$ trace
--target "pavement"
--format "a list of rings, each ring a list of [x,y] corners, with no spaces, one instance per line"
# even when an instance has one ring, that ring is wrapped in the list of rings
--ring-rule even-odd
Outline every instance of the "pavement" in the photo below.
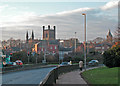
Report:
[[[56,80],[56,84],[65,84],[63,85],[67,84],[72,85],[72,84],[76,86],[77,85],[81,86],[79,85],[84,86],[88,86],[87,82],[83,79],[80,73],[80,70],[76,70],[74,71],[73,71],[63,74],[59,76],[57,82]],[[97,67],[93,67],[91,68],[87,68],[86,70],[94,69],[95,68],[99,68]],[[86,71],[84,70],[84,68],[82,72]]]
[[[81,78],[80,71],[78,70],[74,71],[73,71],[59,76],[58,81],[57,79],[57,84],[87,84],[82,77]]]

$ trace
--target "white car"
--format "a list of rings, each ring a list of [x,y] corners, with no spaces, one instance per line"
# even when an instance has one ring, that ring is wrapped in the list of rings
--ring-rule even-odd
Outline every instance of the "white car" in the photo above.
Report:
[[[88,64],[89,66],[93,66],[98,65],[99,61],[97,60],[91,60]]]
[[[14,67],[16,64],[16,62],[13,62]]]

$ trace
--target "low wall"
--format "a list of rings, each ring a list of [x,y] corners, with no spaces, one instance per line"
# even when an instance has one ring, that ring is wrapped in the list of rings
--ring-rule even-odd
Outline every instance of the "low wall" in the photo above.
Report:
[[[23,66],[19,65],[7,67],[3,67],[2,69],[2,73],[12,72],[16,71],[25,70],[35,69],[40,68],[52,67],[56,67],[54,65],[50,65],[42,64],[34,64],[30,65],[21,65]]]
[[[40,86],[44,86],[52,84],[55,84],[57,79],[58,79],[58,76],[64,73],[72,71],[78,69],[80,67],[77,65],[70,65],[68,66],[61,66],[54,69],[50,72],[42,82],[41,84],[40,82]]]

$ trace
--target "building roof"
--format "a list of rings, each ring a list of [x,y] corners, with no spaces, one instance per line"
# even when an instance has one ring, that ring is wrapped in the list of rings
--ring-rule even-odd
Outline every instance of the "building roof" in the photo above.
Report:
[[[107,43],[99,43],[101,44],[96,44],[96,47],[100,47],[106,45],[110,47],[113,46],[111,44]]]
[[[49,44],[51,44],[58,45],[59,43],[59,41],[57,40],[49,40]]]

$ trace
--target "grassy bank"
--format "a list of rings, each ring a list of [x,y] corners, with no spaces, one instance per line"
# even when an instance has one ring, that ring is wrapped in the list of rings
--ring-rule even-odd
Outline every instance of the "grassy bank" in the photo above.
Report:
[[[102,84],[118,84],[118,68],[116,67],[117,68],[112,68],[102,67],[100,68],[94,69],[83,72],[82,75],[86,81],[90,84],[94,84],[92,85],[97,84],[99,84],[97,85]]]

